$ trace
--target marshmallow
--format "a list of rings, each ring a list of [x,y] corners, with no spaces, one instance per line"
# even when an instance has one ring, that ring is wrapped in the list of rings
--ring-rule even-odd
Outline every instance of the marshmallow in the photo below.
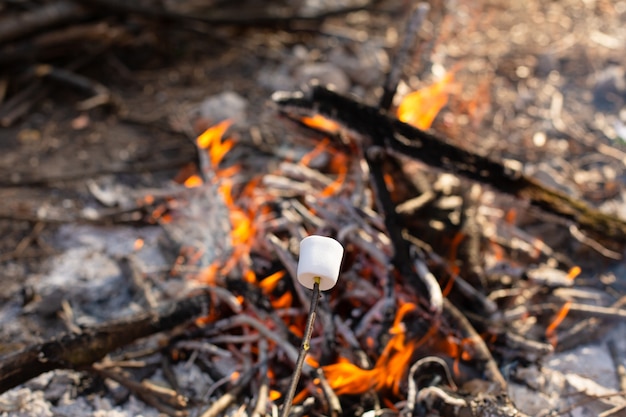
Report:
[[[313,290],[316,276],[320,278],[320,290],[324,291],[333,288],[337,281],[340,270],[344,250],[341,244],[333,238],[314,235],[303,238],[300,244],[300,256],[297,271],[297,280],[304,286]]]

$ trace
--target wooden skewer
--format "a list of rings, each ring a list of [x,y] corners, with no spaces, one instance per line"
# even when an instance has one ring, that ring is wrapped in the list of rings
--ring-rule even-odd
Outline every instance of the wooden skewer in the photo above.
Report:
[[[281,413],[281,417],[287,417],[289,413],[295,394],[306,356],[310,348],[310,342],[316,315],[316,311],[320,296],[320,277],[315,277],[314,280],[313,292],[311,300],[309,313],[307,321],[304,335],[298,357],[296,362],[295,369],[290,385]]]

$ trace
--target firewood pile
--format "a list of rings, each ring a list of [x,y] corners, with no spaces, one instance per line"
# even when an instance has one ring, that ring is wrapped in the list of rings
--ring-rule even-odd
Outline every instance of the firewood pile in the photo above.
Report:
[[[395,1],[290,2],[17,0],[0,5],[0,122],[8,153],[0,158],[1,227],[7,237],[0,257],[5,273],[0,312],[0,415],[205,416],[325,415],[412,416],[617,416],[626,413],[626,265],[623,260],[626,231],[623,59],[618,52],[626,43],[618,22],[626,16],[625,5],[568,1],[551,4],[498,1],[417,4]],[[313,234],[338,240],[345,250],[338,283],[314,301],[315,322],[310,342],[303,343],[312,294],[296,281],[300,241]],[[301,349],[307,352],[290,411],[284,404]]]

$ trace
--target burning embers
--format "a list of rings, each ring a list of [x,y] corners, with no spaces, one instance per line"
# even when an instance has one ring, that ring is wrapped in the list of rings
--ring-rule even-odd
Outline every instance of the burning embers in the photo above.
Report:
[[[390,391],[397,396],[401,395],[400,388],[406,379],[406,373],[412,362],[412,357],[417,343],[412,340],[406,341],[406,328],[403,321],[406,314],[416,309],[416,305],[411,303],[405,303],[398,310],[393,326],[390,330],[391,339],[387,343],[382,353],[371,369],[363,369],[351,363],[346,359],[342,358],[335,364],[323,366],[324,373],[334,391],[338,395],[347,394],[351,395],[362,394],[374,389],[378,391]]]
[[[314,114],[296,120],[325,134],[314,144],[305,151],[297,147],[271,171],[250,173],[239,165],[220,166],[235,143],[228,136],[229,121],[217,124],[198,137],[200,171],[183,179],[184,186],[215,192],[226,208],[228,248],[192,274],[199,283],[222,287],[215,290],[216,297],[225,302],[219,312],[203,320],[210,340],[231,355],[229,360],[242,377],[231,385],[239,387],[248,400],[269,412],[274,403],[284,400],[288,379],[296,359],[298,340],[302,337],[309,303],[306,291],[291,280],[296,276],[295,245],[311,233],[336,237],[347,249],[339,287],[322,298],[309,354],[295,400],[306,412],[311,396],[321,408],[354,407],[354,395],[382,395],[387,407],[398,408],[406,398],[410,367],[424,357],[437,356],[457,383],[483,378],[505,394],[506,383],[492,354],[522,356],[526,353],[509,351],[506,344],[515,337],[523,348],[533,346],[534,352],[550,352],[556,339],[557,328],[566,317],[570,304],[555,312],[553,324],[534,326],[522,323],[532,312],[513,311],[509,317],[497,309],[521,309],[539,293],[517,290],[525,285],[523,270],[510,263],[513,252],[525,251],[525,255],[540,263],[550,255],[551,248],[517,229],[512,218],[507,225],[499,208],[488,206],[492,197],[475,186],[469,193],[457,177],[447,174],[418,173],[408,162],[381,159],[385,171],[383,185],[391,193],[394,204],[411,202],[411,209],[381,214],[377,195],[370,185],[370,169],[366,163],[363,141],[327,118]],[[404,121],[426,129],[446,102],[453,73],[449,73],[440,82],[418,94],[408,95],[398,111]],[[386,215],[404,223],[411,246],[409,271],[427,281],[428,290],[443,294],[438,306],[429,305],[433,299],[415,290],[415,280],[402,272],[388,268],[400,247],[386,231]],[[248,371],[257,373],[266,393],[263,400],[243,376]],[[407,175],[422,175],[422,201],[414,202],[417,180]],[[504,265],[508,280],[487,280],[488,272],[496,276]],[[533,326],[535,340],[527,340],[520,329]],[[462,311],[468,311],[482,318],[471,323]],[[505,231],[517,239],[517,243],[501,241]],[[434,385],[438,377],[426,375],[423,379]],[[443,384],[449,390],[455,390],[455,381]],[[433,111],[423,115],[415,106]],[[485,226],[495,223],[500,229]]]
[[[220,170],[220,164],[225,156],[232,148],[235,140],[228,138],[224,139],[224,135],[231,125],[231,121],[226,120],[209,128],[197,138],[197,145],[200,151],[201,172],[190,175],[182,182],[186,187],[193,188],[202,186],[206,182],[216,187],[219,196],[228,210],[230,229],[229,233],[231,253],[227,260],[219,259],[204,268],[198,275],[199,281],[209,284],[215,284],[218,276],[227,276],[238,264],[241,268],[240,272],[246,281],[252,283],[256,282],[256,277],[250,266],[250,252],[259,222],[258,217],[264,213],[263,209],[255,198],[256,179],[252,179],[240,192],[237,196],[233,196],[234,177],[240,172],[240,166],[234,165]]]
[[[233,139],[224,139],[230,122],[223,122],[209,129],[198,138],[198,147],[205,153],[204,166],[198,174],[189,175],[183,182],[188,187],[200,187],[210,182],[218,191],[228,210],[231,227],[230,242],[232,249],[224,259],[220,259],[203,268],[195,277],[201,282],[211,284],[224,283],[222,278],[230,274],[240,274],[244,281],[256,287],[270,303],[274,317],[282,320],[276,322],[267,317],[261,322],[271,332],[289,330],[293,336],[301,337],[303,328],[302,309],[306,304],[302,291],[291,284],[284,285],[289,276],[282,268],[257,280],[260,268],[252,264],[251,259],[257,253],[276,252],[282,264],[294,276],[293,258],[286,251],[289,237],[300,238],[318,231],[340,235],[350,246],[349,262],[370,270],[369,275],[375,281],[385,280],[384,271],[390,253],[389,242],[381,228],[380,220],[372,209],[372,202],[367,181],[367,172],[354,156],[349,156],[352,145],[336,147],[329,139],[323,139],[297,162],[283,161],[275,172],[251,178],[246,186],[235,189],[234,184],[240,181],[241,169],[236,166],[220,168],[220,163],[233,145]],[[388,391],[398,398],[402,397],[401,386],[412,361],[416,342],[406,338],[403,321],[407,314],[417,308],[414,303],[404,302],[399,308],[391,330],[382,337],[388,340],[371,370],[363,369],[352,364],[345,358],[337,358],[337,363],[321,366],[329,387],[338,395],[363,393],[371,390]],[[364,300],[374,302],[382,296],[381,291],[371,284],[364,288],[360,277],[349,271],[341,288],[353,288],[357,293],[362,286],[368,293]],[[270,390],[275,393],[281,392],[284,365],[275,361],[282,355],[276,354],[266,376],[270,383]],[[314,348],[307,363],[309,367],[317,367],[320,360],[335,357],[336,352]],[[331,132],[338,130],[337,125],[321,117],[302,121]],[[240,314],[248,314],[257,319],[261,318],[253,305],[241,294],[238,298],[242,308]],[[330,294],[331,307],[342,304],[350,294],[336,295]],[[308,395],[320,395],[318,390],[309,387],[300,392],[295,400],[300,401]],[[272,345],[280,351],[286,341],[272,340]],[[321,165],[321,172],[310,168],[311,164]],[[328,330],[323,332],[319,325],[316,333],[328,334]],[[313,344],[319,347],[320,341],[314,337]],[[331,311],[322,311],[321,316],[328,315]],[[287,340],[292,335],[281,333]],[[312,380],[316,384],[320,383],[319,377]],[[378,343],[370,336],[370,344]]]
[[[398,119],[404,122],[423,130],[430,128],[435,118],[443,107],[447,104],[454,78],[454,71],[450,71],[438,81],[432,85],[408,94],[404,98],[398,107],[397,112]]]

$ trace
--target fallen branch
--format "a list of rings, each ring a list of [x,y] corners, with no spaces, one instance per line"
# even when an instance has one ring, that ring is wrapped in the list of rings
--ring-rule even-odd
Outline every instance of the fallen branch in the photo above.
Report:
[[[498,161],[462,148],[445,139],[415,128],[387,115],[379,109],[317,86],[306,95],[299,93],[276,93],[273,98],[285,116],[297,119],[315,114],[320,114],[340,123],[347,129],[372,140],[373,136],[384,143],[384,151],[406,158],[416,159],[436,168],[459,174],[469,179],[484,183],[499,191],[529,201],[530,205],[557,216],[567,224],[576,223],[581,230],[605,241],[626,242],[626,221],[599,211],[579,200],[543,185],[536,180],[523,174],[517,161]]]
[[[211,301],[207,292],[163,305],[155,309],[131,318],[112,322],[85,329],[80,333],[66,334],[48,341],[30,346],[20,351],[0,358],[0,394],[45,372],[57,369],[80,369],[90,366],[111,352],[127,345],[138,339],[171,329],[185,323],[207,311]]]
[[[384,84],[383,91],[379,104],[380,109],[388,110],[391,107],[403,70],[406,66],[415,45],[417,36],[430,9],[430,5],[424,2],[417,5],[414,9],[407,23],[405,30],[404,39],[394,59],[393,65],[388,73]]]

